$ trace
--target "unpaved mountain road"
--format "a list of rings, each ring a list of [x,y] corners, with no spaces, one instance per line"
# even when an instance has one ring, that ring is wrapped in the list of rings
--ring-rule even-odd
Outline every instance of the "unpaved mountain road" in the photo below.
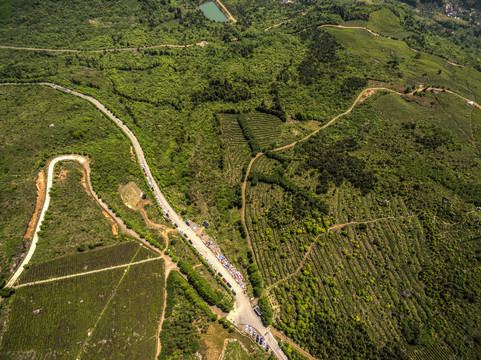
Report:
[[[74,49],[62,49],[40,48],[27,47],[15,46],[4,46],[0,45],[0,49],[22,50],[29,51],[38,51],[60,53],[73,53],[88,52],[99,53],[104,52],[127,51],[133,51],[151,49],[166,47],[177,48],[185,48],[195,46],[203,46],[209,43],[206,41],[201,41],[201,42],[193,44],[180,45],[172,44],[161,44],[149,46],[130,47],[122,48],[95,49],[91,50],[85,49],[86,50]]]
[[[51,161],[48,168],[47,177],[46,195],[42,210],[40,215],[30,247],[25,257],[17,269],[8,281],[4,287],[13,287],[29,262],[33,255],[35,251],[38,240],[38,233],[45,215],[50,203],[50,189],[53,184],[53,171],[55,166],[59,161],[68,160],[72,160],[80,162],[82,164],[86,161],[85,158],[78,155],[64,155],[58,157]]]
[[[56,84],[47,82],[39,82],[37,83],[4,83],[0,85],[11,86],[28,86],[35,85],[48,86],[65,93],[71,94],[77,96],[90,102],[106,115],[109,118],[125,133],[130,140],[135,151],[139,164],[143,164],[145,173],[152,180],[152,184],[154,195],[159,198],[163,209],[166,210],[170,217],[178,226],[178,231],[183,230],[199,251],[209,258],[214,265],[214,268],[221,272],[236,292],[234,308],[227,318],[236,325],[241,327],[246,323],[257,329],[260,334],[263,334],[278,359],[287,360],[286,356],[282,351],[268,328],[264,327],[260,319],[255,313],[251,305],[247,295],[229,272],[225,270],[222,264],[216,256],[203,242],[200,238],[185,222],[176,212],[164,196],[151,172],[141,147],[136,137],[128,127],[99,101],[92,97]],[[146,245],[162,255],[161,251],[147,243]],[[144,239],[139,240],[146,243]]]

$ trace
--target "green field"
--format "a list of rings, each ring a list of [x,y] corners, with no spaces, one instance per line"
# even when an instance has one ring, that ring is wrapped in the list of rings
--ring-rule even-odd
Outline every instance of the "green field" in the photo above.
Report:
[[[24,283],[53,278],[110,267],[127,263],[132,259],[138,261],[157,256],[152,251],[142,247],[139,249],[139,243],[131,241],[115,245],[99,248],[89,251],[58,257],[54,259],[41,262],[32,262],[27,269],[22,275],[19,282]]]
[[[30,286],[19,289],[11,299],[9,317],[0,352],[4,356],[20,357],[22,352],[34,350],[38,357],[45,358],[53,354],[59,358],[74,358],[80,356],[84,358],[98,358],[97,353],[103,353],[102,358],[134,358],[143,353],[155,353],[155,336],[163,302],[163,261],[153,261],[126,268],[116,269],[54,282],[46,284]]]

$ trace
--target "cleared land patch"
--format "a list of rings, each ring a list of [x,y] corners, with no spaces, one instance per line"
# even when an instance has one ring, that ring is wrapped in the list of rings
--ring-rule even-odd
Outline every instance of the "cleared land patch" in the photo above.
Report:
[[[124,201],[125,205],[130,208],[136,210],[138,210],[138,203],[142,200],[141,195],[142,192],[135,182],[130,182],[127,184],[119,187],[119,191],[123,201]]]

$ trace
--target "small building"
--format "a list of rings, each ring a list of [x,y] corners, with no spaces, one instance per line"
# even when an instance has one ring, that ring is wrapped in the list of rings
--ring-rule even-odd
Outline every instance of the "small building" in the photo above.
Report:
[[[254,310],[258,316],[261,316],[261,310],[259,306],[257,304],[254,308]]]

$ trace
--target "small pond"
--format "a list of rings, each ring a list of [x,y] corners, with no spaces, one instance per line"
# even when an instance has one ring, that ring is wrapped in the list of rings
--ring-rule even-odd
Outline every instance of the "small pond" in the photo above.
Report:
[[[199,8],[204,14],[208,19],[219,22],[227,22],[228,20],[226,17],[218,7],[213,1],[209,1],[209,2],[202,4]]]

